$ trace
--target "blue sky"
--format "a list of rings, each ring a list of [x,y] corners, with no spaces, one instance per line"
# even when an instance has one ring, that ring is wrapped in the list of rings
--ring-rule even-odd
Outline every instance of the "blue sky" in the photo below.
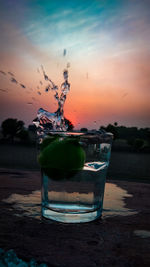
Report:
[[[110,46],[110,40],[114,50],[120,50],[122,42],[124,42],[132,47],[135,38],[138,38],[138,24],[139,22],[143,23],[143,27],[150,25],[149,12],[150,14],[150,5],[149,1],[138,1],[134,0],[118,1],[109,1],[83,0],[65,1],[61,0],[51,1],[30,1],[26,0],[18,1],[7,0],[5,1],[1,0],[2,5],[1,14],[1,22],[2,28],[4,23],[12,24],[18,28],[22,34],[24,34],[33,44],[46,49],[50,47],[57,51],[65,47],[72,50],[74,53],[88,49],[89,53],[99,48],[103,51],[104,46]],[[140,34],[139,38],[141,38],[141,29],[139,29]],[[5,50],[8,44],[5,43]]]

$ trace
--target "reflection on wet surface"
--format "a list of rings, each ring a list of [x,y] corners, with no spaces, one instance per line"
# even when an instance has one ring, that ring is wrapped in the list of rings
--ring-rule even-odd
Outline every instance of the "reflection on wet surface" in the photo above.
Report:
[[[137,213],[137,211],[132,210],[125,207],[124,197],[125,198],[131,197],[133,196],[129,194],[128,195],[126,190],[122,189],[114,184],[110,183],[106,183],[105,190],[104,200],[103,211],[103,217],[105,218],[107,217],[119,215],[124,216],[133,215]],[[34,191],[30,194],[26,195],[16,194],[12,194],[9,198],[5,199],[3,199],[4,202],[9,203],[12,205],[15,210],[14,214],[18,216],[27,216],[39,219],[41,218],[41,192],[39,191]]]
[[[137,211],[132,210],[125,207],[125,203],[124,198],[132,197],[132,195],[127,193],[127,191],[121,188],[114,184],[110,183],[106,183],[105,190],[104,198],[103,211],[103,217],[107,217],[119,215],[124,216],[133,215],[137,213]]]
[[[142,238],[150,238],[150,231],[144,230],[136,230],[135,229],[134,234]]]
[[[16,209],[15,214],[16,215],[20,216],[19,212],[18,214],[17,211],[17,210],[23,212],[21,215],[26,216],[32,217],[38,219],[42,218],[41,217],[41,192],[39,191],[34,191],[30,194],[26,195],[17,194],[13,194],[8,198],[3,200],[4,202],[12,204],[14,209]]]

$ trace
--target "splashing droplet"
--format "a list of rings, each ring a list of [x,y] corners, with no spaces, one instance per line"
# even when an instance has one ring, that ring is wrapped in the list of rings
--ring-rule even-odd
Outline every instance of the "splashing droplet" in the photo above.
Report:
[[[14,76],[14,74],[13,73],[8,71],[8,74],[12,76]]]
[[[69,68],[70,67],[70,63],[68,62],[67,64],[67,68]]]
[[[0,70],[0,73],[4,75],[6,75],[6,73],[4,71]]]
[[[67,51],[68,50],[64,49],[63,54],[63,56],[66,56]]]
[[[54,93],[54,97],[57,102],[58,106],[58,107],[56,111],[57,112],[51,113],[46,110],[42,108],[38,109],[37,117],[33,122],[36,126],[38,128],[37,131],[39,138],[45,136],[50,130],[57,131],[67,131],[69,125],[67,123],[64,117],[64,104],[68,93],[70,89],[70,85],[68,81],[68,70],[65,69],[63,72],[64,82],[60,85],[61,93],[59,97],[58,90],[58,86],[54,84],[52,80],[49,78],[44,69],[43,66],[41,66],[43,74],[45,80],[49,82],[45,89],[45,92],[53,91]]]
[[[21,84],[19,85],[23,88],[25,88],[27,87],[23,84]]]
[[[14,78],[11,78],[11,82],[16,83],[17,85],[18,81]]]

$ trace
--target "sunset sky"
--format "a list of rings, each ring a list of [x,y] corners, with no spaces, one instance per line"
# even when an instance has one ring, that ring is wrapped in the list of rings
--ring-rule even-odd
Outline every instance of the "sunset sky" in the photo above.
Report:
[[[41,107],[52,112],[56,111],[57,107],[53,92],[45,93],[46,82],[43,78],[41,67],[42,64],[46,72],[53,82],[59,86],[63,81],[63,71],[69,62],[69,82],[71,85],[64,108],[65,116],[72,121],[76,128],[86,127],[90,129],[116,122],[120,125],[144,127],[150,127],[150,0],[48,0],[0,0],[0,123],[7,118],[17,118],[23,120],[28,126],[36,116],[37,110]]]

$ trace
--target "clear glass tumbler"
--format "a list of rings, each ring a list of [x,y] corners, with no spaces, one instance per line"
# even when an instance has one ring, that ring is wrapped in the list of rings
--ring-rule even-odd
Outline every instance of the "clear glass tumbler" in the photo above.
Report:
[[[54,136],[56,135],[59,140],[64,140],[67,138],[77,138],[80,145],[84,151],[85,155],[85,159],[83,167],[79,170],[75,170],[61,173],[61,169],[59,169],[60,162],[56,163],[54,168],[51,169],[47,172],[45,168],[41,168],[42,180],[42,217],[65,223],[77,223],[88,222],[94,220],[102,215],[104,193],[106,177],[111,151],[111,147],[113,136],[113,134],[99,131],[89,131],[85,133],[65,132],[51,132],[50,135]],[[68,159],[68,170],[69,170],[70,158],[66,153],[66,162]],[[64,152],[62,156],[62,161],[64,161]],[[73,159],[76,163],[75,153]]]

